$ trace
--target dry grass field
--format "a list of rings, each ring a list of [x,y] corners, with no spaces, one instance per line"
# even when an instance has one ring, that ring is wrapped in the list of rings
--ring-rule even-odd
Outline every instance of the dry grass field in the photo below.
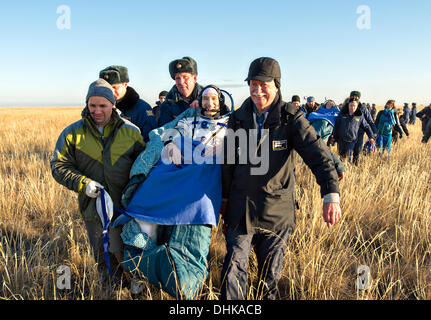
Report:
[[[421,130],[419,120],[415,126],[410,126],[411,137],[401,139],[393,148],[390,162],[375,155],[361,158],[358,167],[345,162],[346,174],[340,185],[343,219],[329,230],[321,217],[322,202],[318,186],[310,171],[298,159],[297,168],[297,195],[300,205],[297,215],[297,228],[288,243],[285,264],[280,283],[280,299],[431,299],[431,144],[421,145]],[[108,291],[98,280],[97,269],[91,256],[84,226],[77,212],[77,195],[58,184],[52,177],[49,164],[56,140],[64,127],[80,118],[81,107],[41,108],[0,108],[0,299],[30,299],[39,300],[68,299],[133,299],[128,287]],[[224,240],[220,227],[213,231],[211,250],[211,272],[199,299],[218,299],[220,290],[220,272],[225,253]],[[57,269],[61,265],[69,266],[72,273],[71,290],[56,289]],[[366,264],[370,269],[372,281],[369,290],[356,290],[357,267]],[[168,295],[152,285],[147,284],[143,293],[134,299],[172,299]],[[259,299],[252,289],[258,286],[255,258],[250,262],[250,299]]]

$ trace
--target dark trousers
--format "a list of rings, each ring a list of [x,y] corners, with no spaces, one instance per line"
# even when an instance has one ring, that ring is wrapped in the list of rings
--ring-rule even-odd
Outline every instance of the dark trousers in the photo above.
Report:
[[[364,130],[360,128],[358,132],[358,137],[354,146],[353,153],[353,161],[356,162],[359,160],[359,156],[361,152],[363,145],[364,136],[365,132]]]
[[[425,127],[423,131],[423,135],[422,142],[427,143],[429,139],[431,136],[431,119],[428,119],[426,122]]]
[[[103,230],[100,221],[84,221],[90,246],[99,272],[103,278],[108,277],[108,271],[107,266],[105,261],[105,257],[103,245],[103,238],[102,234]],[[120,262],[123,260],[123,243],[121,237],[121,227],[115,228],[109,228],[109,246],[110,260],[111,268],[115,276],[119,276],[121,274],[122,270]]]
[[[340,156],[341,159],[349,158],[347,159],[350,161],[352,160],[352,156],[354,152],[355,145],[355,141],[351,142],[339,141],[338,143],[337,141],[338,148],[338,152]]]
[[[251,249],[254,246],[258,264],[258,277],[259,281],[255,297],[262,295],[263,299],[277,299],[277,286],[284,264],[285,249],[288,240],[293,231],[293,227],[289,227],[276,232],[262,230],[258,230],[253,234],[246,234],[237,230],[229,229],[226,232],[226,241],[227,251],[222,270],[222,275],[221,300],[242,300],[247,298],[247,274]]]

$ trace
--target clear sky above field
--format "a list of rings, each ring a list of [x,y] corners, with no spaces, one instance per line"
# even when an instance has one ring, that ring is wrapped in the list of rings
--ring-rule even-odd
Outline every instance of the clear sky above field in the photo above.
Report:
[[[398,1],[380,0],[316,0],[292,1],[288,0],[246,1],[96,1],[62,0],[26,1],[0,1],[1,76],[0,105],[84,105],[88,85],[97,78],[99,70],[109,65],[118,64],[129,67],[130,83],[146,101],[153,105],[160,91],[170,89],[174,83],[168,74],[169,61],[188,55],[198,62],[198,82],[202,84],[216,84],[232,93],[238,106],[249,93],[245,81],[250,61],[261,56],[269,56],[278,60],[282,70],[282,93],[286,101],[295,93],[302,97],[312,95],[319,101],[330,97],[340,102],[354,89],[362,92],[362,101],[381,105],[391,98],[400,105],[404,102],[430,103],[431,63],[431,0]]]

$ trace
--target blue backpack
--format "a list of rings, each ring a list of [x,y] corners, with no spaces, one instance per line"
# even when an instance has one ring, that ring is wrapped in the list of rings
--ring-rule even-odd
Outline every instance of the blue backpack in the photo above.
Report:
[[[390,110],[385,109],[382,114],[379,121],[378,128],[378,133],[384,135],[389,135],[392,133],[392,129],[396,122],[392,111]]]

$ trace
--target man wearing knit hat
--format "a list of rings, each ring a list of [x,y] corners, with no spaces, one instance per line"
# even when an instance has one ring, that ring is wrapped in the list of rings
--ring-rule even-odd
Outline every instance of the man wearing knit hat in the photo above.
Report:
[[[287,241],[295,226],[295,217],[294,164],[292,160],[294,150],[301,156],[315,176],[323,198],[323,217],[329,228],[341,218],[341,210],[339,204],[339,189],[337,173],[329,150],[305,118],[303,113],[290,103],[283,102],[280,91],[281,71],[277,61],[266,56],[255,60],[251,63],[246,81],[249,85],[250,97],[230,116],[225,144],[226,156],[223,167],[223,198],[228,204],[223,219],[226,227],[226,243],[227,251],[221,275],[222,282],[221,299],[245,299],[248,295],[246,289],[249,258],[252,246],[254,246],[258,264],[259,287],[263,291],[258,293],[258,298],[277,299],[277,286],[284,263],[284,254]],[[256,172],[255,154],[259,154],[268,164],[266,173]],[[248,143],[258,147],[255,151],[249,152],[246,145],[240,144],[241,136],[246,136]]]
[[[79,212],[85,224],[90,245],[101,276],[106,278],[106,268],[102,236],[102,225],[95,206],[96,200],[100,195],[100,189],[104,189],[112,198],[113,204],[117,207],[121,207],[121,194],[129,179],[129,172],[136,157],[144,150],[145,145],[138,128],[128,120],[122,118],[114,107],[115,101],[113,89],[109,83],[102,79],[98,79],[90,85],[86,99],[86,105],[81,114],[82,118],[64,129],[57,140],[53,157],[50,162],[52,174],[55,180],[69,189],[78,193]],[[112,256],[110,260],[114,275],[118,276],[121,272],[120,262],[122,261],[123,251],[119,228],[109,228],[109,251]],[[113,220],[118,216],[114,213]]]
[[[110,83],[114,91],[114,95],[116,102],[116,106],[121,112],[121,116],[136,125],[141,131],[144,141],[148,141],[148,136],[149,132],[157,127],[157,123],[151,107],[148,103],[144,101],[134,89],[128,85],[129,81],[128,69],[123,66],[113,65],[104,69],[99,72],[99,77]]]
[[[161,126],[173,120],[180,114],[190,107],[198,107],[198,102],[197,100],[202,89],[202,86],[197,83],[197,74],[198,74],[196,61],[190,57],[182,57],[184,58],[173,60],[169,65],[169,71],[171,78],[175,81],[175,85],[171,89],[167,95],[164,103],[160,107],[160,113],[158,121],[158,126]]]
[[[300,107],[300,97],[298,95],[294,95],[295,96],[292,96],[291,102],[298,110]]]

